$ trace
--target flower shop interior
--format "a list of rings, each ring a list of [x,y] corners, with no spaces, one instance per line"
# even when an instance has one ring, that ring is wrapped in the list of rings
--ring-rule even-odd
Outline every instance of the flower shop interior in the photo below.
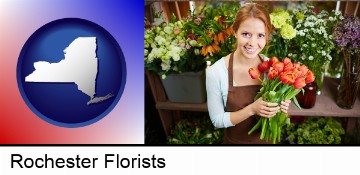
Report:
[[[280,128],[274,143],[279,144],[329,144],[360,145],[360,139],[360,34],[360,1],[254,1],[149,1],[145,0],[144,13],[144,56],[145,78],[145,144],[223,144],[224,128],[216,128],[211,122],[208,111],[205,80],[206,80],[206,69],[218,60],[232,52],[236,41],[232,29],[232,24],[240,7],[244,6],[250,3],[257,3],[263,5],[270,15],[271,23],[275,29],[270,35],[270,40],[260,53],[269,58],[275,57],[286,65],[286,58],[290,58],[294,69],[301,64],[305,64],[316,78],[310,83],[305,84],[292,99],[284,126]]]

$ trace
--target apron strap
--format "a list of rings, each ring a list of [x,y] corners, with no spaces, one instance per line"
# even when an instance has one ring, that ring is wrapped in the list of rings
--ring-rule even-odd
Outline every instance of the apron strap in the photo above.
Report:
[[[229,61],[228,72],[228,79],[229,91],[231,91],[233,86],[233,54],[235,53],[231,53]]]

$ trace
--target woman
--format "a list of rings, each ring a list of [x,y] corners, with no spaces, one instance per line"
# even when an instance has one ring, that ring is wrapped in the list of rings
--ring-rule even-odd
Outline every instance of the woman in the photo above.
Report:
[[[234,34],[237,40],[235,51],[219,60],[207,69],[206,74],[206,84],[208,103],[208,109],[211,120],[215,127],[220,128],[225,128],[224,144],[258,144],[267,142],[260,140],[260,131],[255,132],[250,135],[246,134],[254,126],[257,121],[255,115],[263,117],[273,117],[281,109],[286,114],[291,100],[281,102],[280,106],[276,103],[265,102],[260,98],[254,102],[254,98],[261,87],[260,82],[256,79],[251,79],[248,73],[249,68],[255,67],[263,61],[269,59],[259,54],[268,42],[269,36],[273,29],[271,24],[269,15],[263,6],[256,4],[249,4],[240,8],[233,25]],[[264,78],[263,74],[260,78]]]

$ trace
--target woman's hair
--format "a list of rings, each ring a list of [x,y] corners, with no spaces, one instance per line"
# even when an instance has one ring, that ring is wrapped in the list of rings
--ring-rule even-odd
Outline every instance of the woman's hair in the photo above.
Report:
[[[262,5],[256,4],[248,4],[242,7],[241,7],[237,13],[235,20],[233,24],[233,31],[236,33],[239,28],[241,23],[247,19],[251,17],[252,17],[262,20],[265,25],[265,29],[266,43],[270,42],[269,41],[270,34],[274,29],[273,25],[271,23],[269,15],[267,11]]]

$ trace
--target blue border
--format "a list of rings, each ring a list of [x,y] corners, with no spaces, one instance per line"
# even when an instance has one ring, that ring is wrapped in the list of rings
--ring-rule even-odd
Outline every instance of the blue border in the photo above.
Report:
[[[29,108],[38,116],[42,119],[51,124],[62,127],[72,128],[83,127],[95,123],[103,118],[114,109],[121,97],[123,93],[125,87],[126,81],[126,72],[127,74],[125,58],[119,44],[113,36],[109,32],[99,25],[91,21],[79,18],[63,18],[56,20],[52,21],[44,25],[35,31],[26,42],[23,47],[20,53],[18,60],[16,72],[16,76],[20,93],[23,99]],[[118,93],[113,102],[105,111],[96,117],[88,121],[79,123],[73,124],[64,123],[53,120],[42,114],[31,104],[25,93],[23,89],[23,85],[21,79],[21,72],[22,62],[24,55],[30,44],[37,34],[43,30],[45,26],[52,25],[60,22],[69,21],[76,21],[87,24],[92,25],[102,30],[108,39],[113,43],[118,43],[113,47],[118,53],[120,55],[121,67],[122,68],[121,83]]]

